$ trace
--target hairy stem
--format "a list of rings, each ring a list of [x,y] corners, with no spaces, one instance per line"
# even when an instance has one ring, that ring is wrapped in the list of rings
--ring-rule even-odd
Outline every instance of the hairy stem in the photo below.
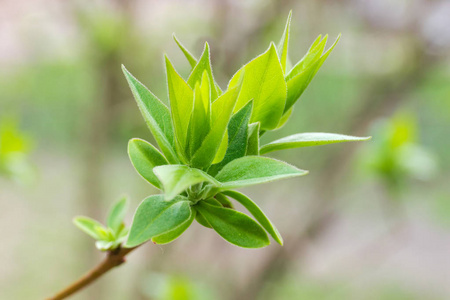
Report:
[[[125,262],[125,256],[135,249],[140,246],[132,248],[120,248],[115,251],[108,252],[108,253],[104,260],[81,277],[77,280],[53,296],[46,299],[48,300],[57,300],[64,299],[77,292],[96,280],[112,269],[120,265]]]

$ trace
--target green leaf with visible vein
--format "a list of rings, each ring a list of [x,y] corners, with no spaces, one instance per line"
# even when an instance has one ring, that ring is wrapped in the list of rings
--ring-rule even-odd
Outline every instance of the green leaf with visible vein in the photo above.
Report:
[[[143,200],[137,209],[135,213],[126,245],[129,248],[137,246],[159,235],[170,232],[190,219],[191,215],[190,201],[187,198],[179,196],[170,201],[164,200],[164,195],[153,195]]]
[[[370,139],[370,137],[358,137],[339,134],[327,133],[314,132],[310,133],[302,133],[296,134],[282,138],[265,145],[260,148],[260,153],[263,154],[275,151],[294,148],[314,146],[322,145],[345,142],[358,141],[364,141]]]
[[[129,141],[128,146],[128,153],[131,161],[134,167],[139,174],[146,180],[153,185],[159,189],[161,189],[161,185],[158,179],[153,172],[153,168],[157,166],[163,165],[167,165],[168,163],[164,156],[151,144],[141,139],[135,138]]]
[[[259,207],[249,198],[245,195],[236,191],[224,191],[222,194],[229,196],[234,199],[243,205],[274,239],[278,243],[283,246],[283,240],[281,236],[276,228]]]
[[[184,156],[187,138],[187,134],[189,123],[193,109],[193,91],[190,87],[176,71],[167,56],[165,58],[168,87],[168,91],[172,118],[176,140],[177,149],[179,154],[184,158]]]
[[[188,135],[188,141],[187,154],[189,158],[193,156],[200,146],[201,146],[202,142],[208,133],[210,129],[210,118],[209,114],[210,106],[209,98],[204,99],[204,93],[202,93],[200,84],[197,83],[194,90],[194,107],[189,126]],[[206,71],[204,74],[204,79],[207,80]]]
[[[73,219],[73,223],[81,230],[90,236],[97,240],[101,240],[103,238],[101,234],[100,236],[98,229],[97,231],[97,228],[105,228],[102,224],[95,220],[87,217],[79,216],[81,217],[76,217]]]
[[[176,38],[175,34],[173,34],[173,38],[185,56],[192,68],[194,68],[195,67],[197,63],[197,59],[190,53],[190,51],[186,49],[182,43]]]
[[[128,206],[128,201],[127,197],[124,196],[113,205],[108,215],[107,224],[108,227],[116,234],[118,233],[122,226],[124,218],[125,217]]]
[[[221,183],[221,189],[224,190],[263,183],[281,179],[299,176],[306,175],[309,171],[301,170],[293,166],[281,161],[266,157],[254,156],[247,156],[232,161],[228,164],[219,172],[215,178]]]
[[[179,161],[176,154],[174,145],[174,133],[170,113],[166,105],[163,103],[154,95],[141,83],[127,71],[125,67],[122,64],[122,68],[138,106],[147,124],[160,148],[167,158],[170,163],[178,163]]]
[[[259,248],[264,247],[270,244],[269,240],[266,233],[260,225],[248,216],[240,212],[227,208],[218,207],[205,203],[204,201],[200,201],[196,207],[196,208],[219,235],[227,241],[235,245],[246,248]]]
[[[185,165],[165,165],[165,166],[154,167],[154,172],[161,182],[163,186],[166,200],[171,200],[191,186],[205,181],[210,183],[214,185],[219,185],[219,183],[212,177],[199,169],[191,168]]]
[[[246,105],[242,109],[232,116],[228,125],[228,147],[226,151],[225,155],[223,159],[220,163],[210,166],[212,167],[207,172],[213,176],[216,175],[226,164],[235,159],[241,157],[245,156],[247,150],[248,136],[248,125],[250,118],[252,107],[253,102],[251,101]]]
[[[191,160],[191,165],[197,168],[204,169],[210,166],[216,156],[224,138],[228,123],[232,114],[241,86],[237,85],[223,94],[215,101],[211,104],[211,128],[207,136],[203,141],[201,146],[194,155]]]
[[[151,239],[153,243],[160,244],[166,244],[171,242],[179,237],[191,225],[196,215],[196,211],[195,210],[191,210],[191,214],[188,220],[181,224],[175,228],[167,232],[160,235],[156,236]]]
[[[277,47],[277,50],[282,68],[283,72],[286,73],[286,71],[288,60],[288,56],[289,36],[290,26],[292,14],[292,10],[291,10],[288,17],[283,35]]]
[[[275,129],[279,122],[283,113],[286,100],[286,92],[287,88],[280,62],[274,45],[272,43],[270,48],[264,53],[248,63],[235,74],[229,83],[229,87],[233,86],[237,83],[239,75],[245,70],[241,91],[234,111],[236,112],[246,105],[253,98],[253,109],[251,118],[251,122],[260,122],[261,129],[268,130]]]

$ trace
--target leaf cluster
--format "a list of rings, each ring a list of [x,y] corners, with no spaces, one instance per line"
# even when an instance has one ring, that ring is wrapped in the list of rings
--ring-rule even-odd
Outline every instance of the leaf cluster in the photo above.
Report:
[[[110,209],[107,220],[107,226],[105,226],[99,222],[91,218],[81,216],[75,217],[73,221],[76,226],[81,230],[96,240],[96,247],[102,251],[111,251],[117,249],[125,240],[128,234],[129,230],[125,225],[123,221],[128,207],[128,201],[126,197],[121,197]]]
[[[260,136],[265,132],[279,128],[288,120],[294,105],[331,52],[339,39],[326,51],[327,36],[317,38],[303,58],[292,67],[288,57],[289,34],[291,18],[290,13],[279,45],[271,43],[266,51],[240,68],[232,78],[224,91],[215,81],[210,59],[210,48],[206,42],[202,53],[198,59],[174,36],[175,41],[186,57],[192,68],[188,77],[183,79],[166,55],[165,60],[169,106],[166,105],[123,67],[123,71],[140,110],[159,147],[137,138],[129,140],[128,153],[131,161],[137,172],[147,181],[164,192],[144,199],[136,211],[126,244],[127,247],[134,247],[149,240],[161,244],[169,243],[181,235],[195,220],[202,225],[215,231],[227,241],[240,247],[257,248],[266,246],[270,243],[267,233],[281,245],[283,240],[275,227],[254,201],[234,189],[302,175],[308,172],[287,163],[261,155],[277,150],[367,139],[327,133],[305,133],[297,134],[260,146]],[[230,199],[235,200],[246,208],[252,217],[234,209]]]

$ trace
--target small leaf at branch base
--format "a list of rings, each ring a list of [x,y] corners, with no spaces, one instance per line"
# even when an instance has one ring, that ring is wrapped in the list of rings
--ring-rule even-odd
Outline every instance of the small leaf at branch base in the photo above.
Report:
[[[197,209],[219,235],[227,241],[235,245],[246,248],[259,248],[264,247],[270,244],[269,240],[266,233],[261,226],[248,216],[240,212],[231,209],[218,207],[208,204],[201,200],[197,205]]]
[[[108,215],[107,224],[107,225],[114,233],[118,233],[122,226],[124,218],[125,217],[128,206],[128,201],[127,197],[124,196],[118,201],[113,205]]]
[[[100,236],[98,229],[97,231],[97,228],[103,228],[104,230],[104,226],[102,224],[95,220],[87,217],[79,216],[81,217],[75,217],[73,220],[74,224],[81,230],[87,234],[95,239],[99,240],[103,238],[101,234]]]
[[[322,145],[345,142],[358,141],[365,141],[370,139],[370,137],[359,137],[337,134],[329,133],[325,133],[313,132],[311,133],[302,133],[296,134],[289,136],[283,138],[272,142],[261,147],[260,152],[262,154],[268,153],[274,151],[294,148],[314,146]]]
[[[126,243],[126,247],[133,247],[141,244],[155,237],[168,232],[176,228],[188,220],[191,216],[190,202],[187,198],[179,196],[170,201],[164,200],[164,195],[153,195],[143,200],[137,209],[134,216],[128,239]]]

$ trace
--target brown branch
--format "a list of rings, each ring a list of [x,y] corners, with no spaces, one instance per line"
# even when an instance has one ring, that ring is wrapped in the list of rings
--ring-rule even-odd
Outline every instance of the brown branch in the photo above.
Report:
[[[115,251],[108,252],[108,253],[104,260],[81,277],[76,281],[71,284],[59,292],[55,295],[51,297],[47,298],[47,300],[59,300],[64,299],[77,292],[84,288],[99,278],[112,269],[124,263],[125,261],[125,256],[138,247],[132,248],[120,248]]]

